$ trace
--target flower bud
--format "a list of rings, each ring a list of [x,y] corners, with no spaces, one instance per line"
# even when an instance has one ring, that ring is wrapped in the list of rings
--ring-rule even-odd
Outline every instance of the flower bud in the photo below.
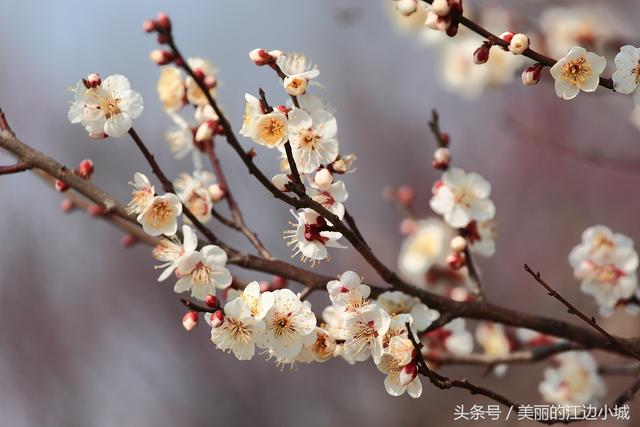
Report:
[[[208,120],[200,125],[197,130],[195,136],[195,141],[200,142],[211,140],[213,138],[214,132],[217,129],[218,123],[216,120]]]
[[[449,148],[443,147],[439,147],[441,148],[436,149],[434,153],[434,157],[432,162],[432,166],[436,169],[444,170],[448,168],[450,161],[451,156]]]
[[[72,212],[75,208],[76,206],[74,202],[70,199],[69,198],[65,198],[61,203],[61,208],[64,213],[68,213]]]
[[[417,0],[397,0],[395,5],[398,12],[405,16],[409,16],[417,11]]]
[[[209,318],[209,323],[212,328],[216,328],[222,325],[224,321],[224,316],[222,310],[217,310],[216,312],[212,313],[210,317]]]
[[[510,43],[514,35],[512,32],[511,32],[508,31],[501,34],[500,37],[502,39],[508,43]]]
[[[170,52],[166,50],[160,49],[156,49],[151,51],[149,55],[150,60],[158,65],[166,65],[170,63],[174,60],[174,55]]]
[[[440,141],[442,145],[448,146],[450,143],[450,136],[449,134],[445,132],[441,132],[440,135]]]
[[[287,281],[284,277],[280,276],[274,276],[272,279],[271,286],[272,284],[272,289],[276,290],[278,289],[282,289],[286,286],[287,282]]]
[[[127,248],[134,246],[137,241],[136,237],[131,234],[126,234],[121,238],[120,242],[122,246],[122,247]]]
[[[514,35],[511,39],[509,43],[509,51],[515,55],[519,55],[528,49],[529,45],[529,38],[527,35],[520,33]]]
[[[285,55],[285,54],[283,51],[279,50],[272,50],[268,52],[270,56],[277,60],[277,58],[278,58]]]
[[[157,14],[156,21],[156,26],[158,30],[168,32],[171,30],[171,21],[169,17],[166,13],[161,12]]]
[[[193,70],[195,78],[195,79],[200,81],[204,79],[205,78],[205,74],[203,70],[201,68],[197,68]]]
[[[208,191],[211,198],[214,203],[218,202],[224,198],[226,193],[225,189],[219,184],[213,184],[209,186]]]
[[[163,44],[168,44],[169,40],[170,40],[170,36],[168,33],[164,32],[159,32],[157,36],[157,43],[162,45]]]
[[[455,236],[451,241],[450,245],[452,250],[456,252],[464,252],[464,249],[465,251],[467,245],[467,241],[464,237],[460,236]]]
[[[460,252],[452,252],[447,258],[447,263],[449,267],[453,270],[458,270],[464,266],[466,262],[465,258],[464,253]]]
[[[314,180],[315,185],[321,188],[327,187],[331,185],[333,181],[333,177],[331,173],[328,169],[324,168],[315,173]]]
[[[92,204],[87,208],[87,212],[90,216],[95,217],[99,217],[105,214],[105,209],[101,206],[96,204]]]
[[[438,16],[445,16],[449,14],[450,10],[450,8],[448,0],[433,0],[432,5],[431,3],[432,9]]]
[[[99,74],[93,73],[87,76],[83,81],[83,82],[87,88],[95,88],[100,86],[101,82],[101,78]]]
[[[86,180],[90,179],[94,171],[94,165],[91,159],[85,159],[80,162],[80,163],[76,174],[80,177]]]
[[[403,367],[399,375],[399,381],[401,386],[406,386],[414,380],[418,373],[416,361],[412,361],[412,362]]]
[[[68,190],[69,188],[69,186],[63,181],[59,179],[56,179],[54,185],[55,190],[59,192],[64,192]]]
[[[182,324],[185,330],[190,331],[196,327],[198,323],[199,317],[198,313],[194,311],[189,311],[183,316],[182,320]]]
[[[292,181],[289,178],[286,174],[277,174],[272,178],[272,182],[275,187],[281,192],[285,192],[289,191],[286,186]]]
[[[439,30],[438,26],[437,25],[439,18],[439,16],[434,12],[430,10],[429,10],[425,21],[424,26],[430,29],[435,30]]]
[[[207,306],[213,308],[219,307],[220,305],[219,299],[214,295],[210,294],[206,296],[204,301]]]
[[[249,58],[254,64],[258,66],[262,66],[267,64],[271,64],[275,62],[275,58],[270,55],[270,53],[260,48],[252,50],[249,54]]]
[[[211,75],[206,75],[203,80],[204,85],[209,89],[215,88],[216,87],[218,82],[215,76]]]
[[[529,67],[524,70],[522,74],[522,81],[525,86],[529,86],[536,85],[540,81],[542,68],[543,68],[542,64],[536,64]]]
[[[487,62],[489,60],[490,52],[491,45],[489,43],[485,42],[482,45],[474,51],[473,55],[474,63],[477,64],[483,64]]]
[[[276,111],[283,112],[281,113],[287,114],[293,109],[283,105],[278,105],[273,109]]]
[[[304,94],[308,85],[308,81],[304,78],[296,76],[286,76],[283,82],[283,85],[288,94],[292,96],[299,96]]]
[[[396,194],[395,192],[396,199],[399,203],[406,206],[411,204],[414,200],[415,196],[415,192],[413,188],[407,185],[402,185],[396,189]]]
[[[145,20],[143,24],[143,29],[145,32],[150,33],[156,31],[156,25],[154,21],[152,20]]]
[[[107,138],[107,135],[103,132],[99,133],[89,133],[89,137],[92,139],[103,139]]]

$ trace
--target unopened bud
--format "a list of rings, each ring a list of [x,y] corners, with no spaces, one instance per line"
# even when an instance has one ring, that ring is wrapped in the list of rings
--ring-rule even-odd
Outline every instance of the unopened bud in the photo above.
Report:
[[[477,64],[482,64],[486,63],[489,59],[490,53],[490,49],[491,45],[489,43],[485,42],[480,46],[480,47],[475,50],[473,55],[474,63]]]
[[[450,143],[450,136],[449,134],[445,132],[441,132],[440,135],[440,143],[446,146],[448,146]]]
[[[209,186],[208,191],[211,198],[214,203],[218,202],[224,198],[226,193],[225,189],[219,184],[213,184]]]
[[[84,83],[87,88],[95,88],[101,85],[101,78],[99,74],[93,73],[91,74],[90,74],[84,79]]]
[[[224,321],[224,316],[222,310],[217,310],[216,312],[212,313],[209,319],[209,323],[212,328],[216,328],[222,325]]]
[[[143,24],[143,29],[145,32],[150,33],[156,31],[156,25],[154,21],[152,20],[145,20]]]
[[[284,105],[279,105],[275,107],[274,110],[281,112],[285,114],[288,114],[292,109]]]
[[[174,60],[174,55],[170,52],[166,50],[160,49],[156,49],[151,51],[149,55],[150,60],[158,65],[166,65],[170,63]]]
[[[331,185],[333,181],[333,176],[329,170],[324,168],[315,173],[314,180],[315,185],[321,188],[327,187]]]
[[[275,62],[275,58],[268,52],[263,49],[259,48],[252,50],[249,54],[249,58],[255,65],[262,66],[267,64],[271,64]]]
[[[80,162],[80,163],[77,170],[77,175],[86,180],[90,179],[94,171],[94,165],[91,159],[85,159]]]
[[[278,58],[285,55],[285,54],[283,51],[279,50],[272,50],[268,52],[270,56],[271,56],[277,60],[277,58]]]
[[[134,246],[137,241],[137,238],[131,234],[126,234],[121,238],[120,242],[121,246],[125,248],[129,248]]]
[[[413,381],[416,377],[418,373],[417,366],[416,362],[412,361],[412,362],[403,367],[399,375],[399,381],[401,386],[406,386]]]
[[[215,88],[216,87],[218,82],[215,76],[213,75],[206,75],[203,80],[204,85],[209,89]]]
[[[157,14],[156,21],[156,25],[158,29],[158,30],[167,32],[171,30],[171,21],[169,17],[166,13],[161,12]]]
[[[529,38],[527,35],[520,33],[514,35],[511,39],[509,43],[509,51],[515,55],[519,55],[528,49],[529,45]]]
[[[451,249],[456,252],[464,252],[464,249],[465,251],[467,245],[467,241],[464,237],[460,236],[455,236],[451,241],[450,246],[451,244]]]
[[[195,136],[195,141],[200,142],[211,140],[217,127],[218,122],[213,120],[208,120],[200,125],[197,130]]]
[[[196,327],[198,323],[199,317],[198,313],[194,311],[189,311],[183,316],[182,320],[182,324],[185,330],[190,331]]]
[[[450,10],[450,8],[448,0],[433,0],[432,5],[431,3],[432,9],[438,16],[445,16],[449,14]]]
[[[434,153],[434,157],[432,162],[432,166],[436,169],[444,170],[448,168],[450,161],[451,157],[449,148],[441,147],[436,149]]]
[[[287,282],[287,281],[284,277],[280,276],[274,276],[271,283],[272,289],[276,290],[278,289],[282,289],[286,286]]]
[[[407,185],[402,185],[396,189],[396,194],[395,192],[396,199],[399,203],[406,206],[411,204],[414,200],[415,196],[415,192],[413,188]]]
[[[543,66],[542,64],[536,64],[529,67],[524,70],[522,74],[522,81],[525,86],[530,86],[535,85],[539,82],[541,77],[541,73]]]
[[[107,135],[103,132],[99,133],[89,133],[89,137],[93,139],[103,139],[107,138]]]
[[[200,68],[196,68],[198,69],[193,70],[196,80],[202,80],[205,78],[205,74],[203,70]]]
[[[56,179],[54,185],[55,190],[59,192],[64,192],[68,190],[69,188],[69,186],[63,181],[59,179]]]
[[[161,44],[166,44],[168,43],[170,39],[170,35],[168,33],[164,32],[159,32],[157,36],[157,43],[163,45]]]
[[[73,211],[75,209],[76,205],[71,199],[67,198],[65,198],[61,203],[61,208],[64,213],[69,213]]]
[[[409,16],[417,11],[417,0],[397,0],[395,5],[398,12],[405,16]]]
[[[207,306],[213,308],[219,307],[220,305],[219,299],[214,295],[210,294],[206,296],[204,301]]]
[[[466,261],[464,254],[465,253],[459,252],[452,252],[447,258],[447,263],[449,267],[453,270],[458,270],[464,266]]]
[[[105,209],[101,206],[96,204],[92,204],[87,208],[87,212],[90,216],[95,217],[99,217],[103,215],[104,215]]]
[[[508,43],[510,43],[514,35],[512,32],[511,32],[508,31],[501,34],[500,37],[502,39]]]

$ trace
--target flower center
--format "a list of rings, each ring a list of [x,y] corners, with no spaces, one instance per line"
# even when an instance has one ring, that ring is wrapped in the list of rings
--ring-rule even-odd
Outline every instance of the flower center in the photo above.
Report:
[[[104,97],[100,98],[99,107],[102,111],[107,119],[114,115],[121,113],[119,106],[120,99],[114,98]]]
[[[153,206],[150,212],[149,219],[150,224],[154,227],[159,227],[165,224],[171,218],[173,214],[173,210],[170,206],[168,202],[164,201],[157,201]]]
[[[564,64],[561,74],[561,78],[566,82],[574,86],[581,87],[592,74],[592,66],[587,62],[585,57],[581,57],[576,59],[571,60]]]
[[[260,138],[264,141],[270,146],[276,145],[282,138],[286,129],[284,124],[280,121],[274,118],[268,118],[261,123],[260,128]]]
[[[211,283],[211,279],[214,273],[212,269],[200,261],[196,266],[191,273],[191,280],[192,284],[197,285],[202,285]]]
[[[296,332],[295,326],[293,324],[290,317],[292,313],[278,313],[274,318],[272,324],[275,337],[288,337],[293,336]]]
[[[228,322],[227,329],[235,341],[236,340],[245,343],[249,342],[251,338],[251,332],[245,327],[243,323],[234,319],[227,317],[226,321]]]

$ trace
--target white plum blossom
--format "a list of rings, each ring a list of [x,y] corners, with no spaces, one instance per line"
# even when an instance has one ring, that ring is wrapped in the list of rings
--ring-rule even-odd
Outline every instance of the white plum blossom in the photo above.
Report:
[[[240,360],[249,360],[254,356],[256,342],[260,342],[264,334],[265,326],[264,322],[253,317],[249,307],[242,298],[237,298],[224,305],[224,321],[220,326],[212,328],[211,335],[211,341],[221,350],[231,352]]]
[[[276,357],[284,359],[294,359],[302,349],[306,337],[315,332],[316,324],[316,318],[309,305],[302,300],[288,288],[273,291],[273,305],[264,317],[265,331],[263,346],[271,350]]]
[[[155,195],[155,188],[151,183],[147,176],[137,171],[134,175],[134,180],[128,183],[133,187],[132,195],[132,199],[127,206],[127,212],[130,214],[141,214],[151,202]]]
[[[339,180],[334,182],[332,174],[325,168],[316,173],[314,181],[310,185],[308,192],[309,196],[341,219],[345,216],[345,208],[343,204],[348,198],[348,194],[344,182]],[[329,178],[325,178],[328,174]]]
[[[198,105],[206,105],[208,101],[204,92],[200,88],[198,84],[191,76],[187,76],[185,83],[186,89],[186,97],[191,104]],[[217,71],[210,62],[201,58],[188,58],[187,63],[194,72],[200,72],[205,76],[212,76]],[[215,87],[209,88],[209,92],[213,97],[215,94]]]
[[[100,84],[94,87],[87,87],[83,81],[78,82],[75,89],[75,97],[68,114],[68,118],[71,123],[81,123],[92,137],[100,138],[105,136],[122,137],[131,129],[133,122],[143,111],[143,101],[141,95],[131,89],[128,79],[121,75],[113,75],[108,77]]]
[[[204,170],[195,170],[192,176],[186,173],[181,173],[174,183],[175,190],[182,203],[191,211],[200,222],[206,223],[212,218],[211,210],[213,206],[213,200],[209,189],[216,184],[215,176],[211,172]]]
[[[418,286],[425,286],[427,272],[435,265],[445,263],[447,257],[450,251],[449,245],[455,234],[452,228],[441,220],[434,218],[427,219],[415,222],[415,231],[408,236],[403,243],[400,252],[398,261],[399,269],[402,275],[414,284]]]
[[[313,266],[318,261],[328,258],[327,247],[340,248],[346,248],[337,241],[343,236],[338,232],[329,231],[323,230],[330,224],[322,217],[314,211],[310,209],[302,209],[297,212],[292,212],[298,223],[291,223],[295,228],[284,232],[287,245],[294,247],[294,256],[300,254],[302,262],[311,261]]]
[[[310,80],[316,78],[320,73],[316,65],[313,65],[303,54],[295,53],[290,53],[281,56],[276,60],[276,64],[285,75],[283,81],[283,85],[288,94],[294,96],[298,96],[305,93]]]
[[[169,113],[170,118],[172,119],[173,123],[164,134],[169,149],[176,159],[181,159],[185,157],[190,153],[194,153],[194,157],[199,157],[199,153],[195,150],[193,130],[189,122],[179,115],[175,113]]]
[[[239,134],[245,137],[251,138],[253,134],[255,121],[258,116],[263,114],[262,108],[259,99],[249,93],[245,93],[245,110],[243,116],[243,121],[240,129]]]
[[[508,337],[502,324],[486,322],[481,322],[476,328],[475,335],[478,342],[483,349],[485,355],[495,359],[504,358],[510,354],[512,345]],[[507,364],[499,364],[494,367],[493,370],[496,375],[501,376],[505,374],[507,370]]]
[[[159,98],[166,112],[176,112],[184,106],[185,102],[185,94],[186,92],[184,76],[181,70],[173,66],[162,67],[157,84],[157,90]]]
[[[289,138],[291,145],[295,162],[298,168],[301,173],[312,173],[322,164],[328,164],[332,162],[337,158],[339,151],[337,136],[337,124],[336,120],[332,114],[326,111],[315,111],[311,113],[299,108],[294,108],[289,114]]]
[[[387,375],[384,382],[385,388],[388,393],[393,396],[400,396],[406,391],[411,397],[416,398],[420,397],[422,392],[422,386],[418,376],[415,362],[412,361],[413,357],[414,349],[412,342],[405,336],[393,336],[389,342],[388,351],[383,354],[380,361],[377,365],[378,369]],[[408,371],[409,382],[405,384],[403,370]]]
[[[564,57],[558,60],[556,64],[551,67],[550,72],[555,81],[555,89],[558,97],[568,100],[575,98],[581,90],[585,92],[593,92],[598,88],[600,75],[606,67],[606,59],[581,47],[572,47]]]
[[[289,137],[287,116],[282,112],[276,110],[266,114],[258,114],[251,119],[250,123],[246,129],[246,135],[258,144],[271,148],[278,148],[284,145]]]
[[[470,244],[469,249],[470,247],[471,252],[486,257],[492,257],[495,253],[495,237],[496,233],[494,220],[487,220],[489,221],[480,222],[472,221],[467,228],[469,232],[467,238]]]
[[[539,385],[539,390],[545,400],[551,403],[562,406],[579,406],[593,404],[597,405],[599,400],[605,396],[606,387],[597,371],[597,364],[591,355],[587,352],[579,352],[573,351],[558,355],[555,359],[558,363],[558,368],[547,368],[544,373],[544,379]]]
[[[439,317],[439,312],[435,310],[431,310],[416,297],[408,295],[399,291],[388,291],[379,295],[377,299],[377,304],[393,317],[402,314],[409,314],[412,320],[412,328],[417,332],[424,331],[434,321]]]
[[[168,238],[161,238],[160,242],[153,250],[153,257],[164,263],[154,268],[164,268],[164,270],[158,278],[158,281],[163,281],[173,273],[181,259],[192,254],[197,248],[198,238],[194,230],[188,225],[183,225],[182,229],[183,239],[182,245],[175,236]]]
[[[316,327],[315,334],[311,334],[308,336],[312,337],[315,335],[315,339],[309,343],[304,345],[301,351],[296,358],[296,361],[304,363],[318,362],[321,363],[326,361],[335,356],[337,345],[336,341],[328,331],[320,327]]]
[[[347,317],[344,324],[345,334],[345,342],[343,348],[343,357],[353,361],[362,361],[366,360],[371,356],[376,364],[380,363],[384,349],[383,344],[383,338],[389,327],[391,319],[387,312],[374,304],[370,304],[366,309],[357,312],[353,315]]]
[[[430,202],[431,208],[437,213],[442,215],[447,223],[453,227],[458,228],[466,227],[473,220],[480,222],[492,219],[495,215],[495,206],[489,197],[491,192],[491,185],[481,176],[475,172],[467,173],[459,168],[451,168],[443,173],[441,181],[434,188],[434,194]]]
[[[167,193],[161,196],[154,196],[141,213],[137,216],[137,220],[143,227],[144,232],[152,236],[158,236],[163,235],[170,236],[175,234],[177,230],[177,221],[182,212],[182,204],[177,196],[172,193]]]
[[[626,94],[634,93],[634,100],[640,104],[639,93],[636,89],[640,83],[640,49],[630,45],[625,45],[620,48],[620,52],[616,55],[615,60],[616,70],[612,76],[614,84],[614,89],[618,92]]]
[[[448,352],[461,355],[469,354],[473,351],[474,343],[472,334],[466,328],[465,321],[461,318],[457,318],[442,327],[429,332],[421,337],[426,349],[428,352],[439,353]]]
[[[227,260],[227,254],[219,247],[215,245],[208,245],[180,259],[176,267],[176,273],[179,278],[174,287],[175,293],[182,293],[190,290],[192,297],[204,301],[207,295],[216,295],[216,289],[224,289],[230,286],[232,282],[232,277],[228,269],[225,268]]]
[[[239,291],[234,289],[230,289],[227,296],[229,300],[240,298],[246,303],[250,310],[252,316],[257,319],[263,319],[273,305],[274,297],[272,292],[261,292],[259,283],[257,281],[253,281],[246,286],[243,290]]]
[[[594,296],[600,308],[601,315],[610,315],[618,302],[629,298],[637,291],[637,271],[639,259],[632,240],[626,236],[618,233],[614,233],[607,227],[599,225],[588,228],[583,233],[581,243],[573,248],[569,256],[569,263],[574,269],[574,276],[582,281],[581,290],[586,293]]]

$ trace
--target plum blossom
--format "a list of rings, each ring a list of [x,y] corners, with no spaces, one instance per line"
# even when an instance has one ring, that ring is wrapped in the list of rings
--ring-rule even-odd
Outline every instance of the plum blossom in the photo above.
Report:
[[[294,228],[284,232],[284,238],[288,240],[287,245],[293,246],[294,252],[294,256],[300,254],[302,262],[311,261],[313,266],[318,261],[326,259],[328,255],[327,247],[340,248],[346,248],[337,241],[343,236],[340,232],[327,231],[323,230],[329,225],[326,220],[314,211],[310,209],[302,209],[297,212],[292,212],[293,216],[297,219],[297,223],[290,223]]]
[[[477,327],[475,333],[476,339],[484,351],[484,354],[492,358],[504,358],[511,352],[512,344],[508,337],[502,324],[486,322],[481,322]],[[507,364],[499,364],[494,367],[493,371],[496,375],[501,376],[505,374],[507,370]]]
[[[304,363],[318,362],[321,363],[326,361],[335,356],[336,349],[338,348],[336,341],[327,330],[320,327],[316,327],[315,334],[310,334],[310,336],[315,336],[313,341],[305,344],[295,360]]]
[[[466,328],[464,319],[457,318],[442,327],[429,332],[421,337],[427,351],[435,353],[451,352],[449,353],[464,355],[472,352],[474,344],[472,334]]]
[[[558,60],[556,64],[551,67],[550,72],[555,81],[555,89],[558,97],[568,100],[575,98],[581,90],[585,92],[593,92],[598,88],[600,75],[606,67],[606,58],[587,51],[581,47],[572,47],[564,57]]]
[[[263,319],[273,305],[274,297],[272,292],[261,292],[259,283],[257,281],[253,281],[246,286],[241,292],[231,288],[228,293],[228,299],[231,300],[237,298],[242,298],[249,308],[252,316],[257,319]]]
[[[182,203],[193,213],[200,222],[206,223],[212,218],[211,210],[213,206],[213,200],[210,190],[216,183],[215,176],[211,172],[204,170],[195,170],[192,176],[186,173],[181,173],[174,183],[175,190]]]
[[[204,301],[207,295],[216,295],[216,289],[224,289],[230,286],[232,282],[232,277],[228,269],[225,268],[227,260],[227,254],[219,247],[215,245],[208,245],[180,259],[176,267],[176,273],[179,278],[174,287],[175,293],[182,293],[190,290],[192,297]]]
[[[480,222],[492,219],[495,214],[495,206],[489,197],[491,192],[491,184],[475,172],[467,173],[459,168],[451,168],[443,173],[442,180],[438,182],[434,188],[434,194],[430,202],[431,208],[437,213],[442,215],[447,223],[453,227],[458,228],[465,227],[473,220]]]
[[[185,81],[186,91],[186,97],[191,104],[198,105],[206,105],[208,101],[204,92],[200,88],[197,82],[190,76],[188,76]],[[200,73],[204,76],[212,76],[215,74],[216,70],[210,62],[201,58],[189,58],[187,61],[191,69],[196,73]],[[209,92],[213,97],[215,94],[215,86],[210,88],[209,87]]]
[[[365,309],[347,317],[344,324],[345,334],[345,342],[343,348],[343,356],[349,360],[356,361],[362,361],[366,360],[371,356],[376,364],[380,363],[381,358],[384,350],[383,345],[383,338],[389,327],[391,319],[387,312],[374,304]]]
[[[128,184],[133,187],[132,195],[132,199],[127,206],[127,212],[130,214],[141,214],[151,202],[155,195],[155,188],[147,177],[143,174],[137,171],[134,175],[134,180]]]
[[[605,396],[606,387],[597,371],[597,364],[591,355],[587,352],[572,351],[558,355],[555,359],[558,363],[558,368],[547,368],[544,373],[544,379],[539,385],[539,390],[545,400],[551,403],[563,406],[579,406],[593,404],[597,404],[599,400]]]
[[[173,66],[169,66],[162,68],[157,84],[157,90],[159,98],[163,105],[165,111],[174,113],[183,107],[185,103],[185,85],[184,76],[181,70]]]
[[[168,113],[173,122],[165,133],[164,136],[170,151],[176,159],[181,159],[187,156],[190,152],[194,154],[194,158],[200,156],[194,148],[194,136],[191,124],[181,116],[175,113]]]
[[[284,359],[294,359],[302,349],[306,337],[315,332],[316,324],[316,318],[309,305],[302,300],[288,288],[273,291],[273,305],[264,317],[265,327],[264,341],[262,345],[271,350],[276,357]]]
[[[480,222],[473,221],[467,226],[466,230],[468,233],[467,238],[470,244],[469,249],[470,247],[471,252],[486,257],[492,257],[495,253],[495,245],[496,225],[494,219],[486,221]]]
[[[569,263],[574,269],[574,276],[582,281],[581,287],[582,291],[595,297],[596,301],[600,307],[601,314],[610,315],[618,302],[629,298],[637,291],[637,271],[639,259],[632,240],[626,236],[618,233],[614,233],[607,227],[598,225],[589,228],[583,232],[581,243],[573,248],[569,256]]]
[[[625,45],[620,48],[620,52],[616,55],[615,60],[616,70],[612,76],[614,84],[614,89],[618,92],[626,94],[634,93],[634,100],[640,104],[639,93],[636,89],[640,83],[640,49],[630,45]]]
[[[153,257],[164,263],[154,268],[164,268],[164,270],[158,278],[158,281],[163,281],[171,275],[177,267],[179,262],[185,257],[191,255],[197,248],[198,238],[194,230],[188,225],[183,225],[182,229],[183,241],[181,245],[176,237],[167,238],[163,237],[158,245],[153,248]]]
[[[284,74],[283,85],[288,94],[295,96],[303,95],[306,91],[310,80],[315,79],[320,73],[316,65],[313,65],[303,54],[297,53],[290,53],[279,56],[276,61],[277,65]]]
[[[327,282],[327,288],[331,302],[338,313],[345,313],[352,314],[365,309],[371,302],[368,298],[370,294],[370,287],[362,283],[361,277],[356,273],[352,271],[347,271],[339,276],[337,280]]]
[[[252,316],[250,308],[242,298],[237,298],[224,305],[224,321],[220,326],[212,328],[211,335],[211,340],[220,350],[231,352],[240,360],[249,360],[255,355],[255,346],[257,342],[261,342],[264,333],[265,327],[264,321],[259,320]]]
[[[409,314],[412,320],[412,328],[419,332],[425,330],[434,321],[439,317],[439,312],[435,310],[431,310],[416,297],[411,296],[399,291],[388,291],[379,295],[377,299],[377,304],[393,317],[402,314]]]
[[[143,111],[143,101],[141,95],[131,89],[128,79],[121,75],[111,75],[101,82],[98,80],[95,85],[87,86],[87,80],[77,82],[75,90],[75,98],[70,107],[68,118],[71,123],[81,123],[92,137],[100,138],[105,136],[122,137],[131,129],[133,122]]]
[[[155,196],[147,205],[141,213],[137,216],[137,220],[143,227],[144,232],[152,236],[158,236],[163,235],[170,236],[175,234],[177,230],[177,220],[182,212],[182,204],[177,196],[172,193],[167,193],[161,196]]]
[[[289,114],[289,137],[293,153],[294,159],[298,168],[301,173],[312,173],[322,164],[328,164],[332,162],[337,158],[339,151],[337,136],[337,124],[336,120],[332,114],[326,111],[315,111],[311,113],[299,108],[294,108]]]
[[[325,167],[316,173],[314,180],[310,185],[308,193],[314,200],[341,219],[345,216],[345,208],[343,204],[348,198],[348,194],[344,182],[339,180],[334,182],[332,174]]]
[[[384,382],[385,388],[388,393],[393,396],[401,396],[405,391],[413,398],[417,398],[421,396],[422,392],[422,386],[419,378],[417,374],[417,368],[413,359],[414,348],[412,342],[405,336],[393,336],[389,342],[388,351],[383,354],[380,361],[377,365],[378,369],[387,375]]]

